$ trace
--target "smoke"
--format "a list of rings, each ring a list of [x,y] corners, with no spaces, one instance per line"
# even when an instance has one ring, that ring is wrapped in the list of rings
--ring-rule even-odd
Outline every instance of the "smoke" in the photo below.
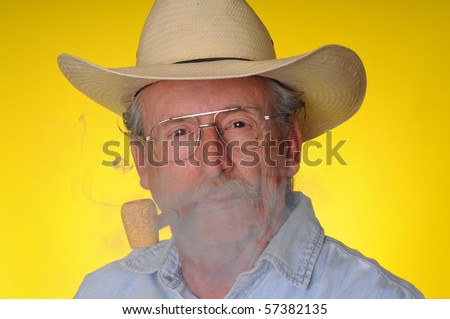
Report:
[[[244,198],[251,201],[255,207],[261,203],[261,195],[255,188],[237,180],[231,180],[224,177],[219,180],[215,180],[207,183],[203,183],[200,187],[185,193],[178,202],[178,206],[181,213],[182,213],[191,208],[194,204],[202,201],[208,197],[214,197],[215,194],[219,194],[225,198],[229,195],[233,195],[240,198]]]
[[[178,215],[171,226],[172,232],[183,268],[183,276],[191,290],[201,298],[202,287],[206,283],[217,292],[222,289],[221,294],[225,295],[234,283],[239,274],[254,267],[256,261],[277,230],[280,221],[283,217],[277,214],[277,210],[273,207],[272,202],[279,202],[271,184],[275,181],[266,181],[262,188],[269,188],[273,197],[267,198],[265,192],[257,186],[249,185],[241,180],[234,180],[222,176],[214,180],[206,180],[200,187],[185,192],[175,204]]]

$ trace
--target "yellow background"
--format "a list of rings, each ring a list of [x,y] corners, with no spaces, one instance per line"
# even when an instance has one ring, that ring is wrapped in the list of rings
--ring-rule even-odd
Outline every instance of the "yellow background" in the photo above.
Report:
[[[348,140],[340,152],[349,165],[303,166],[296,179],[296,187],[312,197],[317,214],[328,234],[374,258],[392,272],[412,282],[429,298],[450,298],[449,210],[448,206],[450,174],[449,165],[448,125],[450,112],[450,7],[447,1],[344,0],[338,1],[285,1],[253,0],[250,3],[266,24],[274,40],[279,57],[296,55],[329,43],[338,43],[352,48],[360,55],[367,69],[368,87],[366,99],[360,113],[333,132],[333,140]],[[80,0],[76,1],[24,1],[2,0],[0,6],[0,27],[2,31],[0,57],[2,140],[0,195],[0,298],[72,298],[85,274],[130,252],[120,218],[120,207],[123,202],[147,196],[140,188],[134,169],[101,167],[103,142],[110,140],[121,140],[116,116],[94,103],[70,86],[57,68],[56,59],[59,53],[71,53],[108,67],[133,65],[141,28],[151,6],[151,1]],[[325,156],[320,150],[311,154],[316,158]]]

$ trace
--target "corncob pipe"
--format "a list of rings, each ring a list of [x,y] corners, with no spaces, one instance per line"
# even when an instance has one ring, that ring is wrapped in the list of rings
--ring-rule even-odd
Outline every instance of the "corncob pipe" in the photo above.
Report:
[[[169,225],[174,218],[176,218],[176,211],[166,213],[158,215],[155,203],[150,199],[143,199],[127,202],[122,206],[121,213],[123,223],[130,246],[134,249],[147,247],[155,244],[159,242],[159,230]]]

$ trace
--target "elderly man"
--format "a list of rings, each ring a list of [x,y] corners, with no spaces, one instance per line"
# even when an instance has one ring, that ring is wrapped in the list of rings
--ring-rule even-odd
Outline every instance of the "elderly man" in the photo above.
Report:
[[[86,277],[77,294],[78,298],[419,298],[423,296],[412,285],[386,271],[374,261],[326,236],[314,214],[310,200],[304,194],[293,192],[291,180],[299,169],[301,142],[315,137],[345,121],[357,111],[363,100],[366,83],[364,69],[360,60],[352,51],[340,46],[326,46],[306,54],[284,59],[276,59],[272,41],[265,27],[244,0],[209,1],[205,0],[157,0],[145,24],[139,45],[136,67],[107,69],[69,55],[61,55],[58,61],[62,71],[72,84],[92,99],[122,116],[132,139],[142,141],[141,147],[132,149],[142,186],[149,190],[162,212],[174,211],[178,214],[171,224],[173,238],[144,249],[136,249],[127,257],[104,267]]]

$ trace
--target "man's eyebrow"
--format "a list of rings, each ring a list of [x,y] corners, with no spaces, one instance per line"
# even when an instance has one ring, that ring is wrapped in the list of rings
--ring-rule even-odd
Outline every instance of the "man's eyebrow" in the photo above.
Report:
[[[193,116],[193,117],[206,115],[213,114],[216,112],[218,112],[235,108],[251,107],[255,107],[263,111],[264,113],[264,109],[259,103],[247,104],[249,103],[238,104],[234,103],[236,104],[231,104],[216,110],[211,111],[201,112],[182,115],[184,114],[178,114],[174,115],[174,113],[168,113],[171,115],[168,115],[156,121],[151,125],[154,126],[162,122],[170,120],[182,120],[183,118],[187,118],[191,116]]]
[[[211,114],[225,110],[242,107],[250,106],[254,106],[259,107],[258,105],[249,105],[233,104],[229,104],[231,105],[214,110],[210,111],[200,112],[189,114],[178,114],[165,117],[155,123],[157,123],[166,120],[178,119],[179,118],[193,116],[199,116]]]

